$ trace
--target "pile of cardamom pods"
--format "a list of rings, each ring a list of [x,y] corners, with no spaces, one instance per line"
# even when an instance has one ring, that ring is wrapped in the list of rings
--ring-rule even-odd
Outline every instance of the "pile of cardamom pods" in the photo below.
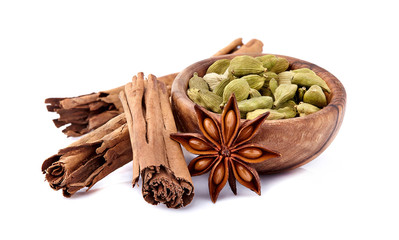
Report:
[[[304,68],[287,71],[289,67],[289,62],[284,58],[271,55],[267,55],[256,57],[243,55],[228,59],[217,60],[207,69],[206,73],[202,78],[195,72],[189,82],[189,87],[187,91],[188,96],[192,101],[205,108],[216,113],[221,113],[231,94],[234,93],[238,103],[238,107],[241,114],[241,118],[252,119],[265,112],[270,111],[267,120],[284,119],[308,115],[318,111],[322,108],[327,105],[327,99],[324,92],[331,92],[325,81],[308,68]]]

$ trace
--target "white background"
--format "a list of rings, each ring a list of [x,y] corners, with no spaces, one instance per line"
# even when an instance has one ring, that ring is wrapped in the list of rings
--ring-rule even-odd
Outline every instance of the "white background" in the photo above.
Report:
[[[139,1],[50,1],[0,1],[1,152],[0,183],[0,196],[1,239],[137,239],[138,233],[144,233],[148,239],[214,239],[218,238],[275,239],[398,239],[399,212],[398,102],[398,13],[393,1],[213,1]],[[341,130],[328,149],[312,162],[298,169],[285,173],[262,177],[262,196],[240,186],[236,197],[226,186],[215,205],[210,201],[207,188],[207,175],[193,178],[196,194],[192,203],[184,209],[176,210],[150,205],[142,199],[140,188],[131,188],[132,168],[129,164],[113,173],[93,187],[89,192],[81,192],[66,200],[61,193],[50,189],[40,170],[42,161],[71,143],[50,121],[58,115],[46,111],[44,99],[50,97],[69,97],[112,88],[125,84],[139,71],[160,76],[180,71],[190,64],[208,57],[237,37],[242,37],[245,43],[254,37],[264,42],[264,52],[292,56],[315,63],[331,72],[340,79],[347,91],[347,107]]]

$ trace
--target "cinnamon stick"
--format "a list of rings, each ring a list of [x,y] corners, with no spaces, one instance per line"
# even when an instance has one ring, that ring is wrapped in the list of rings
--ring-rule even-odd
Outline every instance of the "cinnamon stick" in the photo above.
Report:
[[[128,130],[124,112],[112,119],[102,126],[84,136],[67,147],[61,150],[56,154],[45,160],[42,165],[42,171],[51,188],[55,190],[62,189],[64,197],[70,197],[79,190],[85,187],[89,189],[100,180],[118,168],[124,165],[132,160],[132,153]]]
[[[124,86],[120,86],[120,87],[109,90],[68,98],[49,98],[44,101],[48,104],[46,109],[50,112],[55,112],[59,114],[59,118],[52,120],[57,128],[67,125],[69,125],[61,131],[69,137],[79,137],[101,126],[114,117],[123,112],[123,109],[118,96],[120,91],[124,90]],[[159,78],[167,84],[169,91],[172,83],[177,74],[176,72]]]
[[[221,49],[216,53],[212,56],[218,56],[222,55],[231,54],[238,50],[239,48],[239,47],[243,46],[242,38],[238,38],[234,40],[229,44],[225,47]]]
[[[236,51],[234,52],[237,54],[258,53],[262,53],[263,49],[263,44],[260,40],[254,39],[252,39]]]
[[[180,146],[169,138],[170,133],[177,132],[165,84],[157,80],[155,76],[149,75],[148,80],[144,80],[144,73],[138,73],[138,75],[133,77],[133,81],[125,85],[125,91],[120,93],[120,98],[125,112],[130,135],[133,153],[133,186],[136,185],[141,174],[142,180],[142,191],[144,199],[148,202],[155,205],[163,202],[168,208],[179,208],[185,206],[191,202],[194,194],[192,181]]]
[[[113,89],[90,94],[67,98],[49,98],[45,100],[48,111],[59,113],[59,118],[52,120],[57,128],[67,125],[67,126],[62,132],[68,136],[76,137],[81,136],[101,126],[109,120],[124,111],[118,97],[119,92],[123,90],[125,86],[121,86]],[[263,44],[261,41],[254,39],[245,44],[242,43],[242,38],[237,38],[212,56],[215,56],[238,53],[262,53]],[[163,81],[166,85],[169,91],[174,80],[178,73],[168,74],[157,79]]]

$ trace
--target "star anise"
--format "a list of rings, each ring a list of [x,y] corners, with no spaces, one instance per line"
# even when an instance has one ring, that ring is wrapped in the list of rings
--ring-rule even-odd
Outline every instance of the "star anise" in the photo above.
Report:
[[[246,187],[260,195],[260,180],[257,171],[247,163],[259,163],[271,158],[280,157],[279,153],[267,149],[257,144],[249,142],[267,117],[269,112],[263,114],[252,120],[240,124],[240,115],[235,96],[232,95],[223,110],[220,122],[205,109],[199,105],[195,105],[195,110],[198,120],[198,125],[202,133],[179,133],[171,134],[171,138],[183,145],[189,152],[199,155],[190,162],[188,167],[192,176],[202,175],[210,170],[209,180],[208,183],[211,200],[215,203],[221,190],[228,180],[232,192],[236,195],[236,180]]]

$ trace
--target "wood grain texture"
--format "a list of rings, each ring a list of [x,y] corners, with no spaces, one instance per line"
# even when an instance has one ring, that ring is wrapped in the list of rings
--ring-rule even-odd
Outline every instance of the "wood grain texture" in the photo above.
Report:
[[[312,63],[295,58],[274,54],[277,56],[286,58],[289,61],[291,70],[305,67],[311,69],[319,76],[326,81],[331,91],[328,97],[328,105],[321,110],[308,116],[289,119],[277,120],[268,120],[264,122],[259,131],[252,141],[279,152],[282,156],[278,158],[270,159],[262,163],[254,164],[255,169],[264,174],[269,174],[294,169],[307,163],[321,154],[332,142],[339,130],[342,123],[345,111],[346,99],[346,92],[341,82],[332,74],[326,70]],[[194,110],[194,104],[188,97],[186,93],[189,80],[196,71],[200,77],[204,75],[208,67],[216,60],[226,58],[231,59],[238,54],[214,57],[200,61],[191,65],[185,69],[176,77],[171,89],[172,106],[179,131],[184,132],[200,132]],[[246,55],[259,56],[266,54],[248,54]],[[220,118],[220,114],[214,114],[215,117]]]

